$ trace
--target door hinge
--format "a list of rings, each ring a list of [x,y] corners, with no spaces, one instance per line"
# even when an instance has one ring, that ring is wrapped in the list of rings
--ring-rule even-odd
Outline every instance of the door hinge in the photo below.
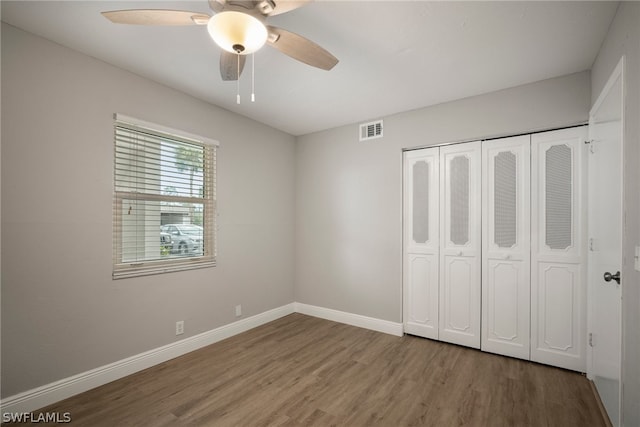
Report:
[[[588,336],[588,343],[590,347],[594,347],[593,334],[594,333],[589,333]]]

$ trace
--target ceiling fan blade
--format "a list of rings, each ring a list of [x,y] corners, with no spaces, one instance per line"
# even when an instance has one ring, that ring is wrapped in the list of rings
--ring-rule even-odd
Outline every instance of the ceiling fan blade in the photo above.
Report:
[[[119,10],[102,12],[102,15],[114,23],[140,25],[163,25],[167,26],[192,25],[206,25],[210,17],[209,15],[197,12],[177,10],[138,9],[132,10]]]
[[[275,6],[274,10],[267,15],[273,16],[285,13],[293,10],[303,6],[312,1],[313,0],[274,0]]]
[[[239,55],[222,50],[220,56],[220,70],[221,76],[223,81],[233,81],[238,80],[239,74],[242,73],[246,60],[246,55]],[[240,61],[239,66],[239,73],[238,72],[238,56]]]
[[[311,41],[299,35],[277,27],[268,26],[269,34],[267,43],[281,52],[299,61],[318,68],[326,70],[330,70],[339,62],[337,58],[323,48]]]

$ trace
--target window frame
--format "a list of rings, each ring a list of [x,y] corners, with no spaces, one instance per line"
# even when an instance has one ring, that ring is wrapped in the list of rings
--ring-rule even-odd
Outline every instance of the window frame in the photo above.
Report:
[[[210,267],[216,267],[217,244],[216,227],[217,208],[216,197],[216,168],[218,141],[208,138],[116,113],[113,117],[113,146],[114,152],[113,163],[113,197],[112,232],[113,244],[112,267],[112,279],[119,279]],[[116,130],[124,127],[134,132],[138,131],[158,137],[203,147],[203,152],[205,159],[202,172],[204,188],[202,196],[182,196],[157,194],[134,191],[117,191],[117,173],[116,169],[118,157],[116,152],[118,145]],[[154,259],[131,262],[122,260],[123,254],[123,204],[124,200],[135,200],[141,202],[173,202],[201,204],[203,208],[203,255],[184,257],[173,257],[166,259]]]

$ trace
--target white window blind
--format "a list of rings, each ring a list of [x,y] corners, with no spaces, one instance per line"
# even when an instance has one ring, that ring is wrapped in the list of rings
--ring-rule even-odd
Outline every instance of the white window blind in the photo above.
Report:
[[[216,142],[208,139],[137,120],[117,114],[114,126],[114,149],[113,258],[113,278],[120,278],[215,266],[215,210]]]

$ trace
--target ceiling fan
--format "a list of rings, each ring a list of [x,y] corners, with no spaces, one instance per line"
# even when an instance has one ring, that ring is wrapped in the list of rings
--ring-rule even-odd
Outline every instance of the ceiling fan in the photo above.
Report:
[[[177,10],[141,9],[106,11],[101,14],[114,23],[141,25],[166,26],[191,25],[206,25],[210,36],[223,50],[220,56],[220,72],[223,80],[238,80],[244,67],[246,56],[260,49],[265,43],[296,60],[321,69],[330,70],[338,63],[338,59],[317,44],[295,33],[265,23],[268,17],[288,12],[304,5],[312,0],[208,0],[213,16],[197,12]]]

